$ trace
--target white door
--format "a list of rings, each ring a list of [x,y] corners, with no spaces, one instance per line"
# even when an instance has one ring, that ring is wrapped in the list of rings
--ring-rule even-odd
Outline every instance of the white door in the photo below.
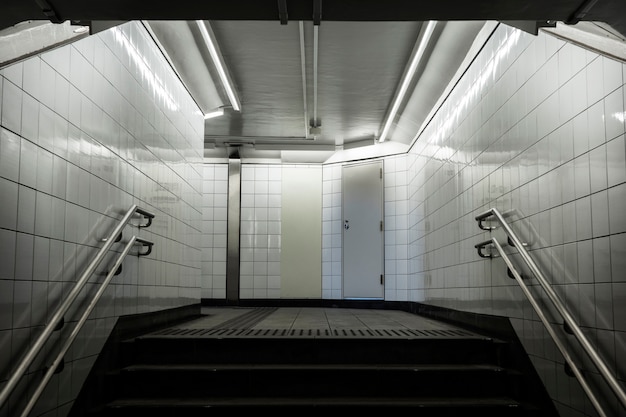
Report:
[[[343,299],[382,299],[384,295],[384,280],[383,201],[383,166],[381,161],[343,166],[342,174],[343,216]]]

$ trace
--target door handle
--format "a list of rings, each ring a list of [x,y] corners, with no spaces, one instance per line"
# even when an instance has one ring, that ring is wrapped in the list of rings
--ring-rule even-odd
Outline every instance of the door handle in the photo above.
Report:
[[[349,220],[345,220],[344,223],[344,229],[347,230],[351,227],[349,225]]]

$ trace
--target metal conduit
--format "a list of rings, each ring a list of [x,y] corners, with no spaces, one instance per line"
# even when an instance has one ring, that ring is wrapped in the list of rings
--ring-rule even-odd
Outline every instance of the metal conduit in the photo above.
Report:
[[[318,60],[319,38],[319,26],[314,24],[314,60],[313,64],[314,86],[314,101],[313,118],[312,127],[318,127],[318,119],[317,115],[318,105]]]
[[[305,46],[304,37],[304,24],[302,20],[299,23],[300,47],[301,63],[303,98],[304,127],[304,137],[308,138],[309,121],[308,118],[307,91],[306,66]]]

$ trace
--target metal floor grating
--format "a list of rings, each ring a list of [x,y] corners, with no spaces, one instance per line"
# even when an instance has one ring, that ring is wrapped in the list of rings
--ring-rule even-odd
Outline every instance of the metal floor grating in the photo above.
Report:
[[[321,338],[400,339],[485,338],[483,336],[464,329],[403,312],[373,310],[297,308],[293,309],[269,307],[248,309],[213,309],[204,317],[191,322],[157,331],[145,336],[151,338]]]
[[[479,336],[473,333],[462,330],[425,330],[403,329],[378,329],[374,330],[368,329],[234,329],[230,328],[204,329],[191,329],[169,328],[152,334],[151,336],[182,338],[301,338],[400,338],[404,339],[427,338],[469,338]]]

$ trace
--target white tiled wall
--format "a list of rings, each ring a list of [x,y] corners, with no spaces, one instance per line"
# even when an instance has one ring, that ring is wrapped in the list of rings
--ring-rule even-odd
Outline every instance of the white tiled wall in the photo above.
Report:
[[[408,270],[408,211],[409,203],[407,197],[408,193],[407,160],[406,154],[385,158],[384,163],[384,226],[385,233],[384,237],[385,245],[385,301],[405,301],[409,299],[408,286],[409,275]]]
[[[261,298],[280,298],[280,265],[281,243],[281,213],[282,169],[281,165],[255,164],[241,164],[241,202],[240,265],[240,298],[244,299]]]
[[[226,299],[226,293],[227,232],[228,206],[228,164],[204,164],[203,169],[202,234],[201,244],[202,250],[202,285],[202,298],[211,299]]]
[[[506,274],[502,260],[482,260],[473,247],[490,235],[478,229],[474,216],[493,206],[502,211],[516,210],[514,227],[527,239],[532,254],[603,357],[623,382],[626,375],[623,357],[626,346],[626,275],[624,271],[624,244],[626,240],[626,199],[625,90],[626,66],[622,63],[596,54],[542,33],[535,37],[501,25],[469,70],[414,145],[408,156],[409,184],[409,294],[415,294],[415,300],[451,308],[510,317],[549,391],[563,416],[594,415],[577,382],[563,373],[563,360],[517,286]],[[533,291],[542,294],[535,284]]]
[[[68,292],[118,218],[134,203],[156,213],[154,224],[148,229],[127,228],[125,236],[135,233],[156,243],[152,254],[145,258],[127,257],[121,275],[115,277],[66,358],[65,370],[52,379],[34,413],[59,416],[67,414],[102,346],[119,316],[147,312],[197,303],[200,298],[200,247],[202,180],[200,163],[203,150],[203,116],[139,24],[130,23],[18,63],[0,70],[0,255],[0,379],[5,380],[32,337],[36,336],[63,295]],[[30,379],[37,379],[43,362],[39,361],[31,369]],[[15,415],[17,410],[4,407],[0,415]],[[66,321],[77,320],[76,313],[66,315]],[[93,294],[94,286],[90,282],[85,289]],[[95,276],[105,271],[104,263]]]
[[[322,179],[322,223],[322,299],[342,299],[342,196],[341,192],[342,188],[342,164],[329,164],[323,166]]]

